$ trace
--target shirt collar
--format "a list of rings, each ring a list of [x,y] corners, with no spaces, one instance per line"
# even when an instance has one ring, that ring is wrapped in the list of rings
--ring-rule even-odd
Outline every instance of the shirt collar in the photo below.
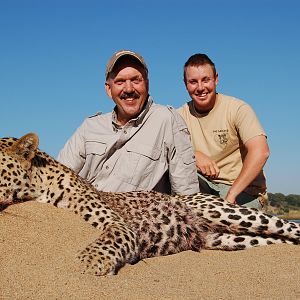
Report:
[[[206,116],[214,110],[215,110],[215,108],[218,104],[219,100],[218,99],[218,93],[216,93],[216,101],[213,108],[209,111],[204,113],[199,113],[196,109],[194,103],[194,101],[192,100],[188,102],[189,109],[191,114],[196,117],[199,118],[204,117]]]
[[[129,124],[130,124],[133,126],[137,126],[142,123],[142,122],[144,118],[148,112],[150,108],[153,103],[153,100],[151,96],[148,96],[148,99],[146,100],[142,110],[139,115],[135,118],[128,121],[126,125]],[[113,128],[118,130],[119,129],[123,128],[124,125],[120,125],[119,123],[118,125],[116,109],[117,111],[117,106],[115,106],[112,112],[112,124]]]

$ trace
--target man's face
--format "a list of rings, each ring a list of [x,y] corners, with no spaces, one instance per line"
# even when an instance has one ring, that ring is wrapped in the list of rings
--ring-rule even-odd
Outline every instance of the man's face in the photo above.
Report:
[[[218,74],[214,75],[213,68],[208,64],[197,66],[189,66],[185,68],[185,83],[187,90],[193,101],[195,107],[198,112],[203,113],[210,111],[214,106],[216,99],[216,87],[218,83]]]
[[[126,124],[129,120],[134,118],[138,116],[142,109],[144,104],[147,99],[148,95],[148,81],[146,73],[144,69],[138,63],[134,62],[123,61],[116,66],[109,76],[105,84],[106,90],[109,97],[113,99],[117,106],[117,118],[120,124],[122,125]]]

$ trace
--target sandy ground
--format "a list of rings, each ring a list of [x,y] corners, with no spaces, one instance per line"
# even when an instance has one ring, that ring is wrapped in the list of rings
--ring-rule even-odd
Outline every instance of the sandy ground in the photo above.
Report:
[[[44,204],[31,202],[15,205],[7,208],[0,213],[0,300],[13,299],[300,299],[300,246],[276,245],[235,252],[215,251],[204,251],[197,253],[190,251],[171,256],[148,259],[141,261],[135,265],[127,265],[119,271],[118,276],[98,277],[82,274],[75,258],[77,252],[90,242],[97,237],[98,231],[70,212]]]

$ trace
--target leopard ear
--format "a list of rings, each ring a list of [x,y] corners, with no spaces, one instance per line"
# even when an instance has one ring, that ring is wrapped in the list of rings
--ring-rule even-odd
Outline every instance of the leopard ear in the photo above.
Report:
[[[23,166],[27,169],[29,169],[31,165],[31,161],[34,157],[36,153],[38,146],[39,141],[38,136],[34,133],[28,133],[19,139],[11,146],[10,147],[9,152],[10,152],[20,160]]]

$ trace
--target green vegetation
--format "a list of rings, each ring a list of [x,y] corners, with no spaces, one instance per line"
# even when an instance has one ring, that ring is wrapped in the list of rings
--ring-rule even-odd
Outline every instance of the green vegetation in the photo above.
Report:
[[[283,218],[288,219],[300,219],[300,195],[291,194],[286,196],[285,195],[281,193],[277,193],[273,194],[272,193],[268,193],[269,200],[269,204],[267,208],[266,207],[266,212],[269,213],[278,215]]]

